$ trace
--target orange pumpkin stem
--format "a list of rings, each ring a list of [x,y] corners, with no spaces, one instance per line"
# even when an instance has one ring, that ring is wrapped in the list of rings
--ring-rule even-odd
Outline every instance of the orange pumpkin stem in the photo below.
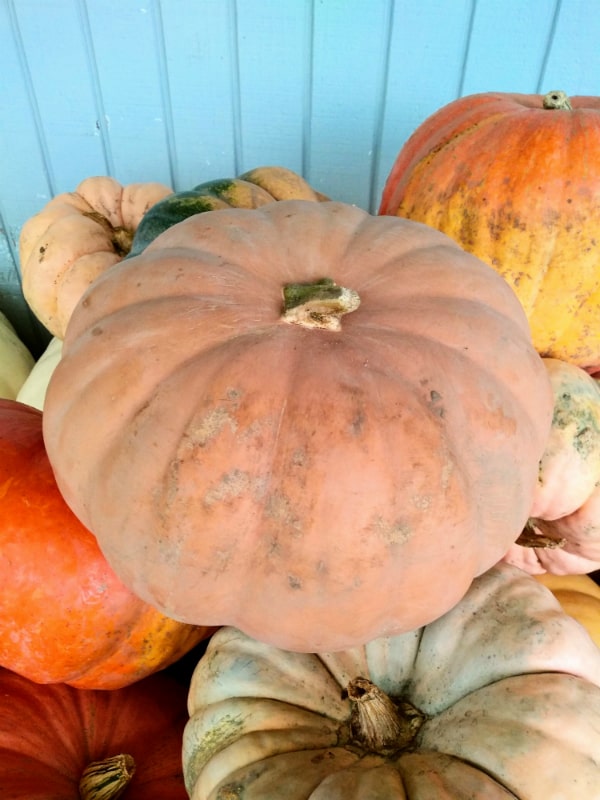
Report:
[[[570,102],[569,98],[565,92],[561,90],[553,90],[545,95],[543,99],[543,109],[566,110],[572,110],[572,106]]]
[[[283,287],[283,294],[284,304],[281,318],[285,322],[297,324],[307,328],[337,331],[341,330],[341,316],[357,309],[360,304],[360,297],[354,290],[339,286],[332,280],[328,278],[323,278],[313,282],[288,284]]]
[[[79,792],[81,800],[117,800],[123,793],[135,773],[135,763],[133,757],[128,754],[120,754],[90,764],[84,769],[79,785]]]
[[[346,693],[352,705],[352,713],[350,723],[352,735],[356,743],[370,751],[381,754],[404,750],[411,746],[421,726],[426,719],[425,715],[407,701],[392,699],[367,678],[357,677],[346,686]]]

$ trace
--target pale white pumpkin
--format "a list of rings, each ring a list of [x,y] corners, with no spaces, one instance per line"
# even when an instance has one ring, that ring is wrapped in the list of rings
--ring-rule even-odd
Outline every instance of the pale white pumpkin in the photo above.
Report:
[[[222,628],[214,634],[192,677],[188,700],[189,718],[184,734],[183,761],[187,789],[192,800],[282,800],[412,800],[486,798],[497,800],[588,800],[600,798],[600,651],[583,627],[564,612],[551,592],[526,573],[508,564],[500,564],[475,580],[465,597],[447,614],[425,627],[399,636],[376,639],[364,646],[333,653],[308,654],[288,652],[253,640],[235,628]]]
[[[47,387],[53,372],[61,357],[62,351],[62,340],[57,337],[52,337],[45,350],[36,362],[20,389],[16,397],[18,401],[25,403],[42,411],[44,403]]]
[[[14,400],[34,365],[34,359],[26,345],[21,340],[6,315],[0,312],[0,398]]]
[[[600,569],[600,383],[585,371],[572,363],[545,357],[542,361],[547,371],[554,394],[554,410],[550,434],[538,469],[538,482],[527,528],[506,553],[504,560],[532,574],[584,574]]]

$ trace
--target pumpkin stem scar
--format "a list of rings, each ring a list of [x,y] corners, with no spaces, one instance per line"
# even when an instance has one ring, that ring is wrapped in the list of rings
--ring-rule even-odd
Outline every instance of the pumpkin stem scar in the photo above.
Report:
[[[553,110],[572,110],[572,106],[570,102],[569,98],[565,92],[561,90],[553,90],[545,95],[543,99],[543,108]]]
[[[134,235],[133,232],[123,227],[114,227],[105,216],[96,211],[84,212],[83,215],[93,220],[105,228],[109,235],[114,248],[117,254],[122,257],[126,256],[130,251]]]
[[[352,709],[350,722],[351,732],[356,744],[370,751],[384,755],[410,748],[426,716],[407,701],[391,698],[369,680],[363,677],[356,677],[348,684],[344,693],[350,701]]]
[[[133,757],[128,754],[120,754],[89,764],[83,772],[79,785],[79,792],[81,800],[117,800],[123,793],[135,773],[135,763]]]
[[[337,331],[341,330],[341,316],[357,309],[360,304],[360,298],[357,292],[351,289],[339,286],[332,280],[328,278],[323,278],[316,281],[307,283],[293,283],[283,286],[283,306],[281,318],[284,322],[296,324],[307,328]]]

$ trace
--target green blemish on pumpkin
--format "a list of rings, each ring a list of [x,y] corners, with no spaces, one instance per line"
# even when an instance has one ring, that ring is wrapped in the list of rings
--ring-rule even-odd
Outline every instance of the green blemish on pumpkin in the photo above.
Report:
[[[233,179],[228,178],[216,179],[205,182],[194,187],[194,191],[203,194],[208,194],[220,197],[228,192],[234,185]]]
[[[217,793],[216,800],[240,800],[243,798],[244,786],[238,783],[230,783],[220,787]]]
[[[226,747],[239,739],[244,730],[244,718],[239,714],[234,716],[226,715],[217,723],[211,726],[195,744],[194,750],[195,758],[189,766],[189,774],[188,784],[192,786],[196,783],[201,772],[208,763],[215,755]]]
[[[572,440],[573,447],[584,460],[600,446],[600,427],[597,415],[588,406],[590,398],[584,394],[580,397],[564,391],[557,399],[554,410],[552,423],[553,427],[564,430],[570,427],[574,429]]]

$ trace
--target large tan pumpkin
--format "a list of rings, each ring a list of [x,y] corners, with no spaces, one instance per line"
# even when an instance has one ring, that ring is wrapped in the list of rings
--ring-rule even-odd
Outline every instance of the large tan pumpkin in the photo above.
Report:
[[[503,564],[477,579],[463,600],[437,622],[400,636],[375,640],[362,647],[336,653],[301,654],[285,652],[260,643],[229,627],[216,632],[193,674],[188,701],[190,717],[185,730],[183,753],[184,775],[191,800],[467,800],[598,800],[600,794],[600,652],[582,626],[565,614],[549,591],[518,569]]]
[[[291,649],[341,648],[423,624],[445,612],[465,593],[473,577],[497,562],[525,525],[551,420],[552,392],[543,364],[532,345],[525,315],[513,291],[495,272],[439,232],[411,221],[372,216],[353,206],[334,202],[282,201],[253,210],[220,210],[191,217],[164,232],[139,256],[124,261],[97,279],[74,312],[44,403],[44,431],[49,456],[66,501],[97,538],[109,562],[129,587],[171,617],[203,624],[234,624],[254,636]]]
[[[563,359],[584,367],[600,369],[600,270],[598,266],[598,242],[600,238],[600,96],[567,97],[563,91],[550,91],[546,95],[490,92],[469,95],[454,100],[427,118],[404,143],[390,171],[381,197],[380,213],[398,215],[430,224],[453,238],[502,274],[518,294],[530,321],[534,343],[541,355]]]
[[[26,300],[36,316],[54,336],[62,338],[73,308],[89,284],[101,273],[124,257],[129,251],[135,231],[145,212],[159,200],[173,192],[163,184],[152,182],[133,183],[124,186],[113,178],[106,176],[91,176],[82,181],[73,192],[61,193],[50,200],[40,211],[25,222],[20,232],[19,249],[23,292]]]

